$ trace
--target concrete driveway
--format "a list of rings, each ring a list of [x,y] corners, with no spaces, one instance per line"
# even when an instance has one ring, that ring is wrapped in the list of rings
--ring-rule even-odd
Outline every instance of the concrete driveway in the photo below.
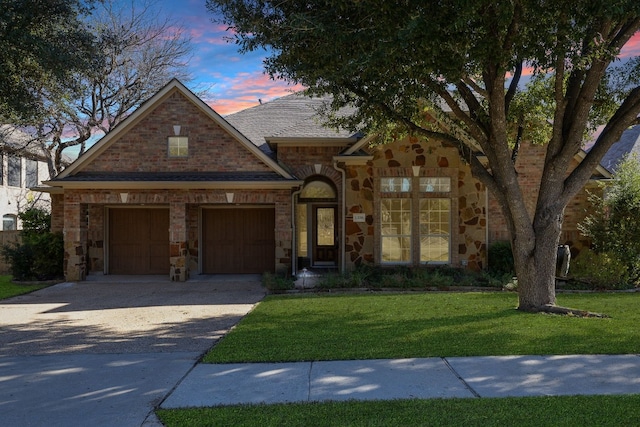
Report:
[[[125,426],[158,425],[152,410],[193,367],[197,360],[259,301],[264,297],[264,291],[257,276],[198,277],[185,283],[170,282],[163,277],[124,277],[102,276],[85,282],[60,284],[26,295],[0,301],[0,409],[4,424],[20,426],[68,425]]]

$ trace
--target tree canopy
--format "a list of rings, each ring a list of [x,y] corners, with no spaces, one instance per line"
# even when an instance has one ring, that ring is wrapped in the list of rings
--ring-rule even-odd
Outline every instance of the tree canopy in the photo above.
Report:
[[[9,123],[33,118],[42,114],[42,102],[43,92],[54,92],[62,86],[64,91],[72,91],[75,85],[74,74],[79,71],[88,69],[91,63],[93,34],[88,30],[83,18],[89,10],[86,1],[78,0],[4,0],[0,8],[0,98],[0,118]]]
[[[626,63],[627,72],[615,72],[611,67],[621,50],[640,27],[640,2],[633,0],[550,2],[542,0],[484,0],[427,2],[420,0],[389,1],[359,0],[310,0],[305,2],[261,0],[207,0],[207,6],[231,31],[242,52],[265,48],[270,52],[265,61],[265,70],[272,76],[304,85],[310,95],[332,94],[333,100],[327,111],[331,123],[378,134],[383,142],[406,133],[419,134],[457,148],[462,158],[470,162],[474,176],[487,186],[502,208],[510,231],[519,286],[520,309],[533,310],[555,305],[555,260],[565,206],[587,181],[603,155],[640,113],[640,93],[637,58]],[[526,211],[526,197],[518,183],[512,151],[520,138],[546,139],[546,157],[534,213]],[[583,147],[585,134],[599,122],[605,126],[579,167],[569,171],[573,158]],[[548,76],[528,91],[523,88],[523,75]],[[332,114],[347,105],[358,107],[350,117]]]

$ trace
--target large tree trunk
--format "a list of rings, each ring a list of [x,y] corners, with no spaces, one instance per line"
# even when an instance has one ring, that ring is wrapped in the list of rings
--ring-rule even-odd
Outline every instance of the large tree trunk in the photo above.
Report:
[[[519,310],[530,311],[542,311],[547,306],[556,305],[555,284],[555,276],[557,248],[561,231],[553,227],[548,227],[542,230],[535,230],[535,241],[531,250],[527,250],[532,245],[512,245],[515,263],[516,275],[518,280]]]

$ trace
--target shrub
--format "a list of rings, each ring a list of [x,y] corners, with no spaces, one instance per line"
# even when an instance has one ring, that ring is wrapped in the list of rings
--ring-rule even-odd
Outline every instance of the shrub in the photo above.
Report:
[[[513,275],[515,271],[513,254],[510,243],[505,241],[499,241],[501,242],[496,242],[489,246],[488,253],[488,269],[491,274],[501,276],[506,274]]]
[[[63,270],[64,244],[62,233],[50,233],[50,215],[47,211],[37,208],[31,208],[19,215],[23,225],[21,233],[22,242],[5,245],[2,249],[2,254],[7,262],[11,264],[11,269],[14,280],[24,281],[37,280],[48,280],[62,278],[64,274]]]
[[[579,226],[580,231],[586,236],[591,238],[594,251],[608,257],[612,257],[619,261],[626,267],[629,278],[634,282],[640,282],[640,223],[638,219],[640,215],[640,161],[636,156],[625,158],[618,166],[613,180],[610,186],[605,189],[603,197],[592,193],[589,198],[592,205],[590,212]]]
[[[588,249],[583,249],[571,265],[571,279],[587,284],[589,288],[598,289],[622,289],[630,287],[628,270],[625,264],[614,254],[606,252],[597,253]]]
[[[294,288],[294,279],[287,275],[282,276],[270,273],[264,273],[262,277],[262,282],[266,289],[272,291],[276,291],[289,290]]]

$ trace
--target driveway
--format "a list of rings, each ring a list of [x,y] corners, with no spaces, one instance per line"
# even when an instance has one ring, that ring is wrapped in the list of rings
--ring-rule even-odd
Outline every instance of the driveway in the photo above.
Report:
[[[3,422],[9,425],[62,425],[127,426],[156,425],[153,409],[193,367],[197,360],[259,301],[264,297],[264,291],[257,276],[213,277],[199,277],[184,283],[170,282],[164,277],[126,277],[98,276],[87,282],[63,283],[26,295],[0,301],[0,410]]]

